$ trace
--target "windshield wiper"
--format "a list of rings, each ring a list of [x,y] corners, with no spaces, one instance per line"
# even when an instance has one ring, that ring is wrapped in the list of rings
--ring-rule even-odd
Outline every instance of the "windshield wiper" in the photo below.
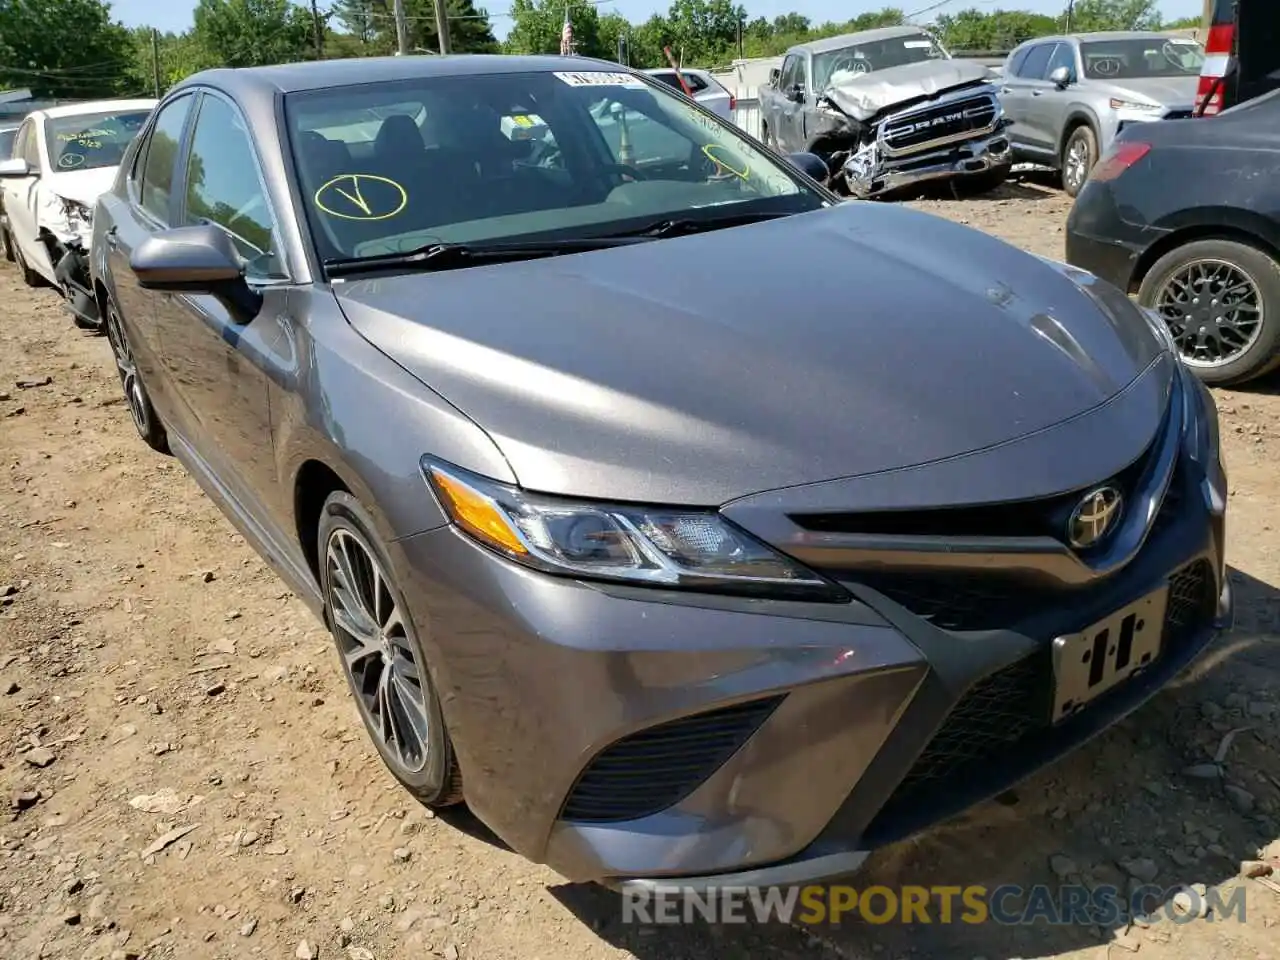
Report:
[[[465,243],[435,243],[404,252],[366,257],[329,259],[324,264],[329,276],[334,277],[392,269],[444,270],[490,263],[534,259],[623,245],[639,241],[642,237],[589,237],[536,241],[469,244]]]
[[[665,238],[740,226],[788,216],[793,214],[777,212],[736,214],[699,218],[669,218],[656,221],[633,230],[611,235],[614,238]]]

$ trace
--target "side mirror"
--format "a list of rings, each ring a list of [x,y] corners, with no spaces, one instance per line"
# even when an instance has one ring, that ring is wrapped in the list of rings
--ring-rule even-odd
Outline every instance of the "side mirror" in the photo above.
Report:
[[[1049,79],[1058,89],[1063,89],[1070,85],[1072,81],[1072,73],[1069,67],[1061,66],[1054,69],[1049,75]]]
[[[805,94],[805,89],[803,84],[799,83],[794,83],[787,92],[787,98],[795,102],[803,102]]]
[[[787,155],[786,159],[794,166],[814,180],[821,184],[826,185],[831,175],[827,164],[821,157],[811,152],[797,152]]]
[[[768,77],[768,85],[773,87],[777,86],[780,75],[780,68],[771,68]]]
[[[200,293],[214,295],[254,317],[260,308],[262,299],[247,286],[241,261],[229,235],[216,226],[208,224],[175,228],[151,235],[134,249],[130,258],[130,267],[141,287],[151,290],[179,293]]]
[[[22,158],[13,158],[0,161],[0,178],[20,178],[35,175],[36,171],[32,169],[26,160]]]

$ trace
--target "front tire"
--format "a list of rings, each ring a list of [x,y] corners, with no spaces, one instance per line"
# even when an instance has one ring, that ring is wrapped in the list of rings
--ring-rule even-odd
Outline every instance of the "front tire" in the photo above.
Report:
[[[140,437],[153,450],[166,455],[170,452],[166,431],[152,405],[137,368],[135,357],[114,300],[108,297],[106,303],[104,324],[128,407],[134,424]]]
[[[449,806],[463,801],[462,780],[425,653],[403,596],[392,575],[388,556],[376,533],[374,521],[359,501],[341,491],[331,494],[323,506],[317,539],[321,578],[330,631],[361,718],[384,764],[415,798],[429,807]]]
[[[23,282],[27,287],[36,288],[44,286],[44,279],[38,272],[30,268],[19,246],[15,242],[12,246],[15,260]]]
[[[1273,257],[1252,246],[1235,241],[1216,239],[1192,242],[1171,251],[1159,259],[1144,276],[1138,295],[1139,303],[1156,311],[1169,327],[1184,362],[1204,382],[1215,385],[1236,385],[1252,380],[1280,366],[1280,265]]]
[[[7,262],[15,262],[13,242],[7,228],[0,227],[0,251],[3,255],[3,259]]]
[[[1062,179],[1064,191],[1073,198],[1079,195],[1098,159],[1099,151],[1097,137],[1091,127],[1085,124],[1076,128],[1071,134],[1063,148],[1062,163]]]

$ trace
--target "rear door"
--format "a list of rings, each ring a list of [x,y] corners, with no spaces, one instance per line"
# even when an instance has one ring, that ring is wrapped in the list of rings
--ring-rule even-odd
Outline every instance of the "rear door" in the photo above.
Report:
[[[1050,62],[1059,44],[1056,40],[1031,46],[1021,64],[1016,78],[1011,78],[1006,85],[1015,86],[1021,99],[1019,116],[1015,118],[1015,133],[1019,149],[1035,157],[1052,158],[1056,156],[1056,139],[1049,130],[1053,108],[1045,96],[1055,88],[1047,79]]]
[[[160,345],[156,327],[156,306],[160,295],[140,287],[128,264],[134,249],[150,236],[173,225],[173,190],[178,159],[195,98],[190,92],[169,101],[160,108],[141,137],[126,178],[126,200],[112,205],[112,226],[105,235],[105,271],[140,374],[160,418],[180,430],[184,429],[171,390],[160,366]]]

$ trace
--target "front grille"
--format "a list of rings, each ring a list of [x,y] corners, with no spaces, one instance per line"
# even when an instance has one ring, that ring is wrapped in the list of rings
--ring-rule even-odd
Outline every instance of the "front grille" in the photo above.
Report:
[[[995,99],[987,93],[966,98],[933,105],[889,118],[882,126],[880,137],[887,153],[895,154],[922,149],[993,128],[999,108]]]
[[[1019,758],[1036,751],[1039,743],[1053,730],[1050,721],[1053,687],[1051,651],[1047,648],[981,679],[959,700],[868,829],[868,835],[892,835],[894,821],[916,822],[934,798],[1001,780],[1002,769],[1017,764]],[[1200,559],[1180,569],[1169,578],[1170,590],[1164,625],[1162,655],[1174,654],[1213,620],[1216,610],[1215,580],[1210,562]],[[1116,694],[1126,689],[1124,683],[1115,689]]]
[[[748,702],[671,721],[629,735],[599,752],[580,775],[562,809],[561,818],[568,821],[613,822],[637,819],[662,811],[682,801],[729,759],[771,714],[783,698],[775,697]]]

